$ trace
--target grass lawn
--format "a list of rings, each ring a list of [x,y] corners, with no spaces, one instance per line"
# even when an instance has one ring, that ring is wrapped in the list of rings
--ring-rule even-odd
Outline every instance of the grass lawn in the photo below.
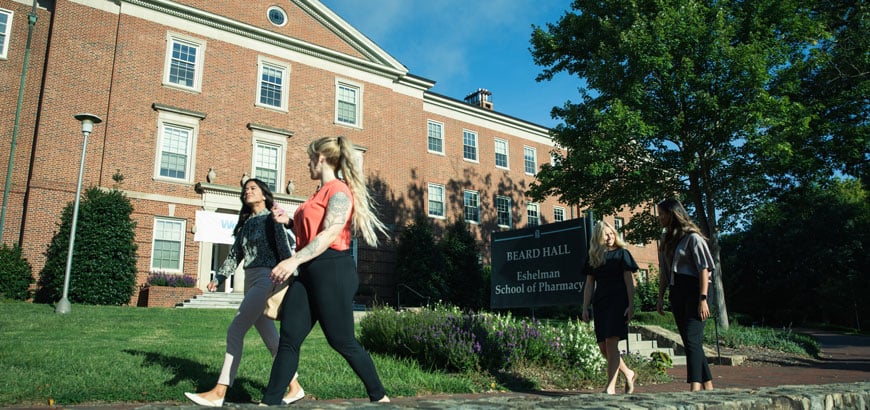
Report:
[[[73,305],[70,315],[56,314],[53,306],[0,300],[0,386],[0,406],[128,402],[186,402],[182,392],[209,390],[217,380],[224,357],[226,331],[235,310],[116,307]],[[344,360],[328,346],[319,327],[315,327],[303,345],[299,370],[301,383],[308,397],[323,399],[367,397],[362,384]],[[411,396],[442,393],[469,393],[486,389],[488,382],[476,380],[476,376],[423,371],[415,362],[372,355],[389,396]],[[272,359],[253,327],[246,337],[244,354],[235,383],[227,397],[228,402],[242,403],[260,399],[267,383]]]

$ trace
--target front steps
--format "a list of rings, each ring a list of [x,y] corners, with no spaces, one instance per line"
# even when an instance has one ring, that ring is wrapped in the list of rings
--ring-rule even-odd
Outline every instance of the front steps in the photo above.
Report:
[[[627,340],[621,340],[618,345],[619,352],[627,352],[631,354],[640,356],[649,360],[651,354],[658,351],[666,353],[671,359],[674,366],[687,364],[684,355],[677,356],[673,348],[667,347],[659,347],[657,340],[643,340],[641,333],[629,333]]]
[[[213,309],[238,309],[245,295],[241,293],[207,292],[181,303],[175,306],[178,308],[190,308]]]

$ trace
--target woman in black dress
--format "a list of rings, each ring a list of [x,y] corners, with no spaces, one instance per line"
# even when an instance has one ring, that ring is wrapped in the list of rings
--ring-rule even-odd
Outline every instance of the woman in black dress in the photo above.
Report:
[[[626,380],[625,393],[632,393],[637,374],[627,367],[618,350],[618,342],[627,338],[629,322],[633,316],[634,286],[633,272],[638,271],[638,266],[613,227],[604,221],[599,221],[594,227],[590,243],[588,263],[585,268],[586,278],[584,294],[582,320],[588,323],[590,302],[592,302],[595,334],[600,350],[607,360],[607,383],[604,393],[615,394],[618,372],[622,372]]]

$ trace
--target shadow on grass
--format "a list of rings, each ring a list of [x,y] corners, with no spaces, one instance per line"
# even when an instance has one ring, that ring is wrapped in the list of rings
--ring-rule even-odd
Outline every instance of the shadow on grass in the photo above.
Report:
[[[142,366],[158,366],[172,373],[173,377],[163,383],[167,386],[175,386],[189,381],[196,386],[196,392],[203,392],[213,388],[220,375],[216,372],[208,371],[205,365],[182,357],[170,356],[160,353],[135,350],[124,350],[125,353],[143,358]],[[235,403],[251,403],[255,399],[249,394],[249,390],[262,391],[266,388],[264,384],[246,378],[241,377],[236,379],[233,386],[228,389],[225,401]],[[180,400],[186,400],[183,396]]]

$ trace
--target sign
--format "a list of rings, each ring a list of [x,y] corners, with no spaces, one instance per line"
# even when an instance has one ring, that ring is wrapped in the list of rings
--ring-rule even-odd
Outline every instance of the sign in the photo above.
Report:
[[[207,211],[196,211],[195,220],[196,231],[194,237],[194,241],[224,244],[234,244],[234,239],[232,234],[238,220],[238,214],[219,213]]]
[[[586,263],[588,252],[586,225],[586,218],[566,221],[516,230],[493,233],[491,246],[492,264],[491,287],[491,308],[527,307],[563,305],[582,305],[582,294],[585,278],[582,274],[583,267]]]

